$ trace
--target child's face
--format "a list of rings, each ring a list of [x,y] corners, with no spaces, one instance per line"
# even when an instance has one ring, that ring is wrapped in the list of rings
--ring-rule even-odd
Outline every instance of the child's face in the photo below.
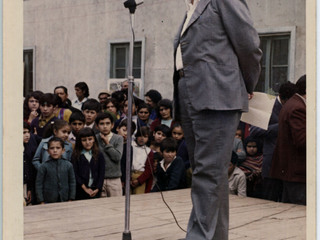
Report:
[[[83,115],[84,113],[86,125],[89,125],[93,123],[97,116],[97,112],[94,110],[90,110],[87,109],[83,110]]]
[[[145,121],[149,119],[150,114],[147,108],[141,108],[138,112],[138,117],[143,121]]]
[[[94,144],[95,140],[94,141],[94,136],[89,136],[87,137],[82,137],[81,140],[82,145],[85,150],[87,151],[91,150]]]
[[[54,110],[54,106],[51,104],[44,104],[40,105],[40,110],[43,117],[46,118],[50,117],[53,114]]]
[[[84,127],[84,122],[83,122],[79,120],[76,120],[72,122],[71,125],[71,129],[74,134],[78,134],[80,130]]]
[[[159,109],[160,114],[162,119],[166,120],[171,119],[171,115],[170,108],[167,108],[163,106],[162,105]]]
[[[124,138],[125,142],[127,138],[127,127],[126,126],[122,126],[119,128],[118,126],[117,131],[117,133]]]
[[[136,138],[136,141],[139,146],[144,146],[148,141],[148,136],[140,136]]]
[[[48,152],[51,158],[54,159],[60,159],[63,153],[64,153],[64,149],[61,144],[61,143],[57,141],[53,141],[53,143],[52,141],[48,147]]]
[[[84,97],[84,91],[82,91],[79,87],[75,87],[75,93],[78,99],[83,99]]]
[[[176,127],[174,128],[173,128],[172,132],[172,136],[175,140],[179,141],[180,140],[184,137],[184,135],[183,131],[181,127]]]
[[[63,140],[64,141],[66,141],[67,140],[70,133],[70,129],[69,125],[67,125],[57,130],[54,130],[53,132],[55,136]]]
[[[23,130],[23,143],[28,143],[30,139],[30,133],[29,129],[25,128]]]
[[[111,131],[114,125],[109,118],[105,118],[105,119],[100,120],[98,124],[98,129],[100,132],[101,133],[105,135],[108,135]]]
[[[242,139],[242,131],[240,129],[236,130],[236,132],[235,137],[239,139]]]
[[[128,100],[126,100],[124,104],[123,111],[127,116],[128,113]],[[136,115],[136,108],[134,102],[132,105],[132,115]]]
[[[176,151],[169,151],[165,150],[162,152],[164,160],[166,163],[171,163],[174,159],[176,156]]]
[[[33,97],[30,97],[28,101],[28,106],[31,111],[35,111],[36,110],[39,108],[39,101]]]
[[[111,102],[109,102],[106,106],[106,110],[115,114],[117,114],[117,110],[113,103]]]
[[[252,156],[256,155],[258,148],[257,150],[257,146],[256,142],[248,142],[246,148],[248,155]]]
[[[166,136],[162,131],[158,131],[154,133],[153,134],[154,138],[157,143],[161,143],[166,137]]]

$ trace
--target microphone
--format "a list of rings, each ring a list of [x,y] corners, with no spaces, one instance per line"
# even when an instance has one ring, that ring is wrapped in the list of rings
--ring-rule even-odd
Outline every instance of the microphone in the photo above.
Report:
[[[143,0],[136,0],[138,1],[132,0],[128,0],[124,2],[124,4],[125,8],[129,8],[130,13],[133,14],[134,14],[135,11],[137,6],[142,4],[143,2]]]

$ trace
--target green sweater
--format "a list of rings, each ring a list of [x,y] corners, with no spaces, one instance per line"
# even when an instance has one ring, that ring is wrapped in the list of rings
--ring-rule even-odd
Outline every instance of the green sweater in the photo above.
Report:
[[[74,200],[76,192],[76,182],[74,173],[73,166],[69,161],[62,159],[55,160],[50,158],[49,160],[41,164],[38,170],[36,181],[36,191],[38,202],[50,203],[63,201]]]

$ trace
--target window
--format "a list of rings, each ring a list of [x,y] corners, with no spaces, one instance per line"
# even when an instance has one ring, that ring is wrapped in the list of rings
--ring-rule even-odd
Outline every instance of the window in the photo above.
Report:
[[[24,73],[24,77],[23,94],[24,97],[29,93],[33,91],[35,86],[34,81],[34,49],[24,49],[23,54]]]
[[[293,62],[294,42],[295,32],[294,28],[281,29],[287,31],[278,31],[266,33],[260,33],[260,47],[263,52],[263,56],[261,62],[261,72],[259,80],[257,85],[254,91],[269,93],[267,94],[277,95],[281,84],[287,81],[293,81],[293,69],[294,71]]]
[[[110,65],[108,85],[109,90],[114,91],[121,89],[121,83],[127,79],[129,68],[129,42],[114,42],[110,44]],[[134,85],[135,85],[134,91],[136,95],[142,97],[143,95],[143,71],[144,67],[143,60],[143,51],[144,41],[136,41],[134,45],[133,68]]]

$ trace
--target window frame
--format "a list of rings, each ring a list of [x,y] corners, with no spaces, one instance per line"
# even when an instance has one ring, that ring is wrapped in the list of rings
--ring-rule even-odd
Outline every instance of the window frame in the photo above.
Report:
[[[33,65],[32,72],[33,70],[32,75],[32,91],[35,91],[36,87],[36,58],[35,60],[36,52],[36,47],[34,46],[32,47],[24,47],[23,50],[23,69],[24,69],[24,53],[25,51],[29,51],[32,50],[32,55],[33,53],[32,59],[33,63],[32,63]],[[23,95],[25,91],[25,86],[24,86],[23,87]],[[24,79],[23,80],[23,85],[24,85]],[[23,74],[24,74],[24,70],[23,70]]]

